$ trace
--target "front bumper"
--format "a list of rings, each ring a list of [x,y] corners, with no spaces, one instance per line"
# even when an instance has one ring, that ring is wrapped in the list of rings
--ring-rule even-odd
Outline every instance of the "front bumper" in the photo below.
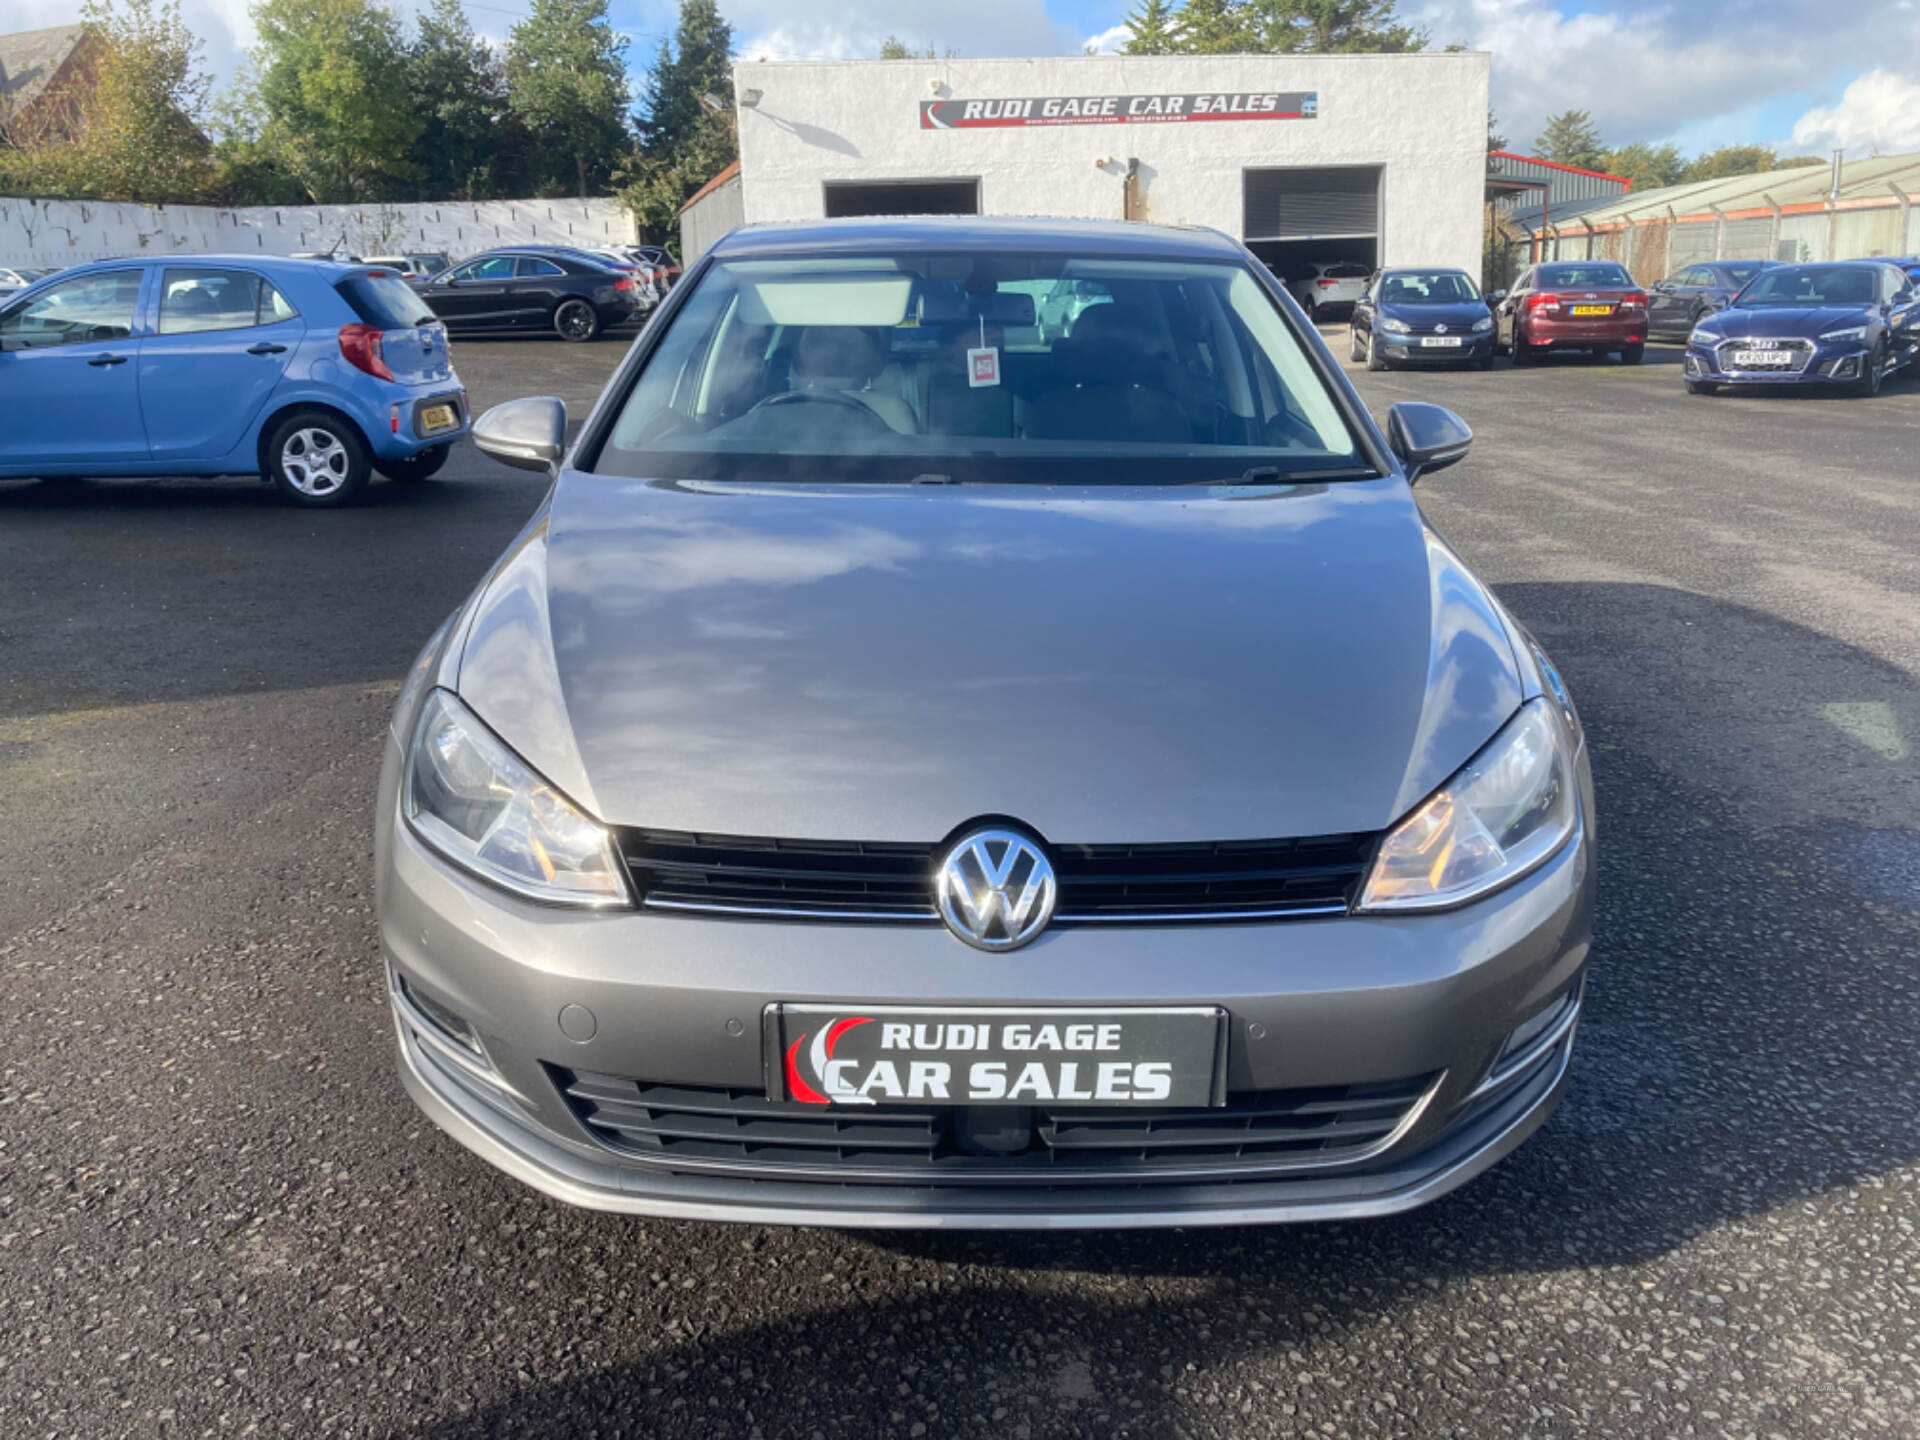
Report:
[[[1683,375],[1688,381],[1762,387],[1853,385],[1861,379],[1869,354],[1867,347],[1856,342],[1836,344],[1813,343],[1801,366],[1777,372],[1731,368],[1721,353],[1731,347],[1701,345],[1690,341],[1683,356]]]
[[[1393,363],[1457,363],[1486,360],[1494,354],[1494,335],[1492,331],[1463,335],[1461,345],[1456,348],[1428,347],[1421,344],[1422,335],[1416,334],[1398,335],[1381,329],[1377,343],[1382,354]]]
[[[403,1079],[417,1103],[440,1127],[484,1159],[551,1196],[591,1208],[674,1217],[844,1226],[1030,1228],[1227,1224],[1383,1215],[1421,1205],[1465,1182],[1515,1147],[1552,1112],[1564,1087],[1592,930],[1591,829],[1583,830],[1552,862],[1500,895],[1457,911],[1417,917],[1340,917],[1269,924],[1063,929],[1010,956],[967,951],[939,928],[729,921],[643,913],[595,914],[524,904],[449,869],[397,821],[398,746],[389,736],[377,841],[380,932],[390,983]],[[1434,1078],[1388,1144],[1349,1161],[1039,1183],[935,1172],[885,1177],[640,1154],[599,1141],[563,1095],[564,1077],[579,1071],[753,1095],[764,1090],[760,1020],[766,1006],[783,1001],[919,1004],[1221,1004],[1229,1012],[1229,1093]],[[407,992],[463,1017],[477,1034],[477,1051],[456,1043]],[[1552,1021],[1508,1050],[1515,1028]]]

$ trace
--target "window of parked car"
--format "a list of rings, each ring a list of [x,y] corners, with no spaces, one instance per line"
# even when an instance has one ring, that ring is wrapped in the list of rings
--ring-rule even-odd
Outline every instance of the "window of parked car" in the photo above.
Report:
[[[516,256],[494,256],[475,260],[453,270],[447,278],[457,281],[471,281],[500,280],[512,278],[515,272]]]
[[[1453,304],[1470,303],[1481,298],[1480,290],[1464,273],[1456,271],[1402,272],[1383,276],[1377,288],[1381,302],[1389,304]]]
[[[1345,479],[1373,473],[1307,351],[1254,277],[1238,264],[1010,254],[917,254],[722,261],[708,272],[630,391],[595,468],[604,473],[671,477],[908,481],[920,477],[1042,483],[1139,483],[1238,478],[1250,469]],[[1059,330],[1037,324],[1038,313],[1065,299]]]
[[[393,275],[360,274],[337,282],[336,289],[361,321],[383,330],[400,329],[437,322],[437,316],[406,282]]]
[[[168,269],[163,272],[159,324],[160,335],[252,328],[296,318],[297,312],[272,284],[253,272],[234,270]]]
[[[1783,266],[1765,271],[1742,291],[1736,302],[1740,307],[1779,305],[1800,306],[1827,305],[1868,305],[1876,301],[1877,285],[1875,271],[1865,266],[1814,265],[1810,266]]]
[[[1712,272],[1704,267],[1695,265],[1687,267],[1677,274],[1671,283],[1679,287],[1688,288],[1698,288],[1711,287],[1716,283]]]
[[[12,350],[124,339],[131,335],[143,276],[139,268],[92,273],[52,285],[26,302],[0,315],[0,349]]]
[[[1358,263],[1343,262],[1323,266],[1321,272],[1326,278],[1341,279],[1366,279],[1372,274],[1371,267]]]
[[[1631,287],[1634,283],[1624,267],[1612,262],[1558,262],[1537,266],[1534,279],[1542,288],[1559,287]]]
[[[516,266],[516,273],[519,278],[542,277],[562,275],[566,273],[563,268],[553,262],[535,257],[519,257]]]
[[[1722,268],[1734,285],[1744,285],[1765,268],[1762,262],[1761,261],[1730,262],[1723,264]]]

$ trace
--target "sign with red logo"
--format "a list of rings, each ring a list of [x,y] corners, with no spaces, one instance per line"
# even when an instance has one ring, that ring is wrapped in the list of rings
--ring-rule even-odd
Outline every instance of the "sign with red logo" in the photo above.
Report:
[[[937,100],[920,102],[920,128],[942,130],[1096,124],[1141,124],[1207,121],[1312,119],[1317,117],[1317,92],[1155,94],[1149,95],[1065,96],[983,100]]]
[[[765,1021],[769,1098],[812,1104],[1141,1105],[1196,1107],[1224,1104],[1225,1012],[1217,1007],[1053,1009],[865,1007],[857,1010],[799,1003],[769,1007]]]
[[[997,347],[968,349],[967,354],[970,387],[995,386],[1000,385],[999,354]]]

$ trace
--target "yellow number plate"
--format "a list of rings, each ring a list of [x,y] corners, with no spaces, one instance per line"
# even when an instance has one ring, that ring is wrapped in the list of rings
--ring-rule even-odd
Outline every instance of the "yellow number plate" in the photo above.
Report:
[[[423,433],[431,433],[453,427],[458,423],[451,405],[435,405],[425,408],[421,413],[421,426]]]
[[[1570,313],[1574,316],[1602,316],[1610,314],[1613,307],[1609,305],[1573,305]]]

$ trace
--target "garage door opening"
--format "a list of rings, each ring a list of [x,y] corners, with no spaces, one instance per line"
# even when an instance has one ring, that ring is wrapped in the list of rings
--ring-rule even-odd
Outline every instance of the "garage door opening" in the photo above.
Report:
[[[978,179],[901,181],[893,182],[824,182],[824,213],[828,218],[841,217],[913,215],[975,215],[979,214]]]
[[[1380,166],[1246,169],[1243,179],[1243,236],[1252,252],[1291,284],[1312,275],[1316,264],[1335,263],[1365,265],[1370,271],[1379,265]]]

